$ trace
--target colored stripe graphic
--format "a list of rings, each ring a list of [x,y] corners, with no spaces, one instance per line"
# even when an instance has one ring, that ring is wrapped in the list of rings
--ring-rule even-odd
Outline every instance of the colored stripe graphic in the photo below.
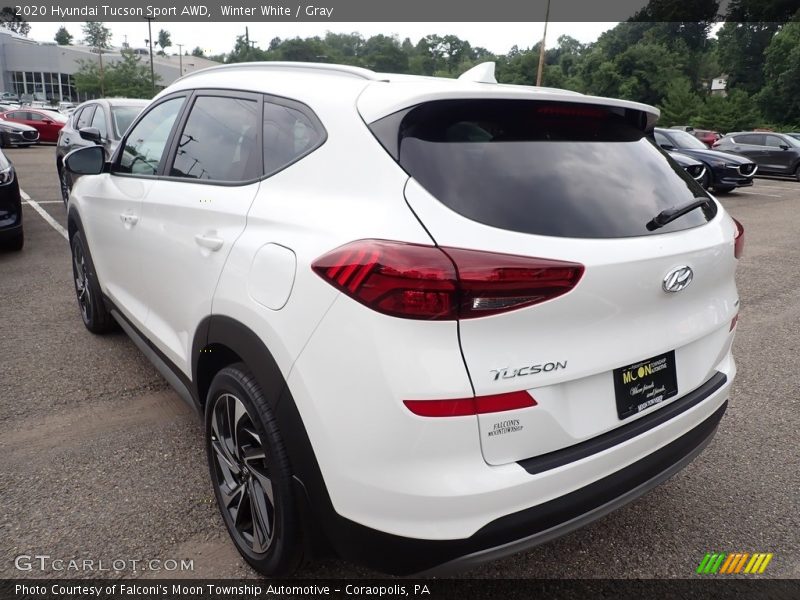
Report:
[[[770,553],[706,553],[696,570],[697,574],[737,574],[741,573],[750,574],[760,574],[764,572],[774,555]]]
[[[706,553],[703,559],[698,567],[696,571],[699,574],[704,573],[706,567],[710,560],[712,554]]]
[[[749,553],[743,553],[737,564],[734,572],[739,573],[743,567],[745,563],[745,562],[749,556]]]
[[[727,557],[721,568],[720,573],[726,574],[732,572],[731,568],[735,563],[739,557],[739,553],[730,553]]]

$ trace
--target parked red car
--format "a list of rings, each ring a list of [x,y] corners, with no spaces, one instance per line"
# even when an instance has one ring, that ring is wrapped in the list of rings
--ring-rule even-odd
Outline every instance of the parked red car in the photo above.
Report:
[[[689,133],[691,133],[698,139],[707,145],[708,147],[712,147],[714,143],[718,140],[722,138],[721,134],[715,131],[705,130],[699,129],[695,129]]]
[[[58,138],[58,133],[67,121],[67,117],[57,112],[23,107],[22,108],[9,111],[0,114],[0,118],[9,121],[25,124],[34,127],[39,131],[39,142],[56,142]]]

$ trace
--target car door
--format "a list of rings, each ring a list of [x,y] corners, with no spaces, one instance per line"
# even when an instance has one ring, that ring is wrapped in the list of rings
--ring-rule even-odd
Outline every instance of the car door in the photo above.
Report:
[[[96,105],[90,104],[81,109],[80,113],[76,116],[72,117],[61,133],[61,142],[65,149],[65,153],[80,147],[90,146],[93,143],[80,137],[80,129],[90,126]]]
[[[40,124],[33,120],[31,111],[21,111],[13,111],[5,114],[5,118],[9,120],[28,125],[34,127],[39,131],[41,136],[41,124]]]
[[[184,94],[160,102],[139,119],[124,140],[113,162],[109,173],[94,177],[80,177],[74,186],[74,195],[80,198],[82,220],[96,270],[104,292],[137,328],[143,329],[149,310],[148,289],[142,275],[141,263],[143,257],[153,250],[145,245],[140,231],[141,209],[142,203],[155,181],[174,126],[186,99]]]
[[[784,173],[789,172],[793,164],[794,155],[790,150],[790,144],[777,135],[770,135],[768,133],[765,137],[764,158],[765,166],[769,171],[773,171],[779,173]]]
[[[765,157],[764,134],[754,133],[752,134],[738,134],[733,138],[734,144],[731,150],[736,153],[740,154],[749,158],[758,164],[760,168],[765,166]]]
[[[103,146],[106,152],[106,157],[110,156],[111,142],[108,127],[108,121],[105,108],[101,105],[98,104],[95,109],[90,126],[97,129],[100,133]]]
[[[200,321],[211,313],[212,298],[223,267],[233,244],[244,229],[248,210],[258,190],[263,169],[260,126],[262,103],[260,96],[245,93],[197,92],[173,142],[161,179],[154,182],[142,204],[141,243],[148,251],[142,253],[142,271],[148,287],[149,312],[144,332],[173,363],[187,375],[191,375],[191,347],[195,331]]]

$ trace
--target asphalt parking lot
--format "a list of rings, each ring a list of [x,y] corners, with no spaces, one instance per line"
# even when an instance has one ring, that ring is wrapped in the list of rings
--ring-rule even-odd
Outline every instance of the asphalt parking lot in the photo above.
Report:
[[[166,571],[19,571],[14,564],[18,555],[49,555],[52,559],[101,560],[193,560],[194,571],[165,573],[190,577],[249,577],[257,575],[237,555],[218,514],[207,473],[200,422],[122,332],[97,338],[83,328],[74,295],[68,244],[56,226],[67,227],[59,192],[52,145],[6,151],[18,170],[21,188],[50,218],[50,223],[28,203],[24,211],[26,243],[22,253],[0,253],[0,448],[3,482],[0,492],[0,578],[51,576],[152,577]],[[466,577],[525,578],[691,577],[706,552],[774,552],[774,557],[763,577],[800,578],[800,456],[797,433],[800,423],[800,379],[797,374],[800,339],[800,183],[789,179],[758,178],[753,187],[719,197],[730,213],[745,225],[746,247],[737,275],[742,305],[735,348],[739,371],[730,406],[713,443],[687,468],[634,503],[570,535],[527,552],[463,573]],[[299,575],[310,577],[366,577],[374,573],[341,561],[327,560],[305,568]]]

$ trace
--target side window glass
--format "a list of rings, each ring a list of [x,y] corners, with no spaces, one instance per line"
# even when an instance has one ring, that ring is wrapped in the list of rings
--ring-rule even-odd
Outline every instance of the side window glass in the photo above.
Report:
[[[655,140],[658,145],[661,146],[667,145],[667,146],[671,145],[670,141],[662,134],[658,132],[654,132]]]
[[[782,145],[788,145],[779,138],[780,137],[768,135],[766,138],[765,145],[771,147],[778,148]]]
[[[119,173],[150,175],[156,174],[172,128],[185,99],[184,97],[177,97],[166,101],[158,105],[148,112],[134,127],[124,141],[124,146],[117,166],[114,172]]]
[[[73,112],[70,116],[70,123],[72,128],[77,129],[79,129],[77,125],[84,109],[80,109]]]
[[[209,96],[199,96],[194,103],[179,141],[176,155],[169,176],[224,182],[241,182],[258,178],[261,174],[261,152],[257,144],[260,107],[257,101],[238,98]]]
[[[104,109],[99,105],[96,109],[91,123],[91,127],[97,128],[100,132],[103,139],[108,139],[106,120]]]
[[[264,121],[263,125],[264,145],[264,173],[269,175],[278,171],[292,163],[300,157],[310,152],[320,145],[324,139],[324,129],[299,110],[266,101],[264,108]]]
[[[95,105],[91,105],[86,107],[82,110],[81,114],[76,123],[76,128],[81,129],[90,126],[95,109]]]
[[[765,135],[753,134],[748,135],[740,136],[736,139],[740,142],[739,143],[751,145],[759,145],[763,146],[765,142],[764,139]]]
[[[27,111],[26,116],[27,120],[38,121],[43,121],[44,117],[38,113],[28,112]]]

